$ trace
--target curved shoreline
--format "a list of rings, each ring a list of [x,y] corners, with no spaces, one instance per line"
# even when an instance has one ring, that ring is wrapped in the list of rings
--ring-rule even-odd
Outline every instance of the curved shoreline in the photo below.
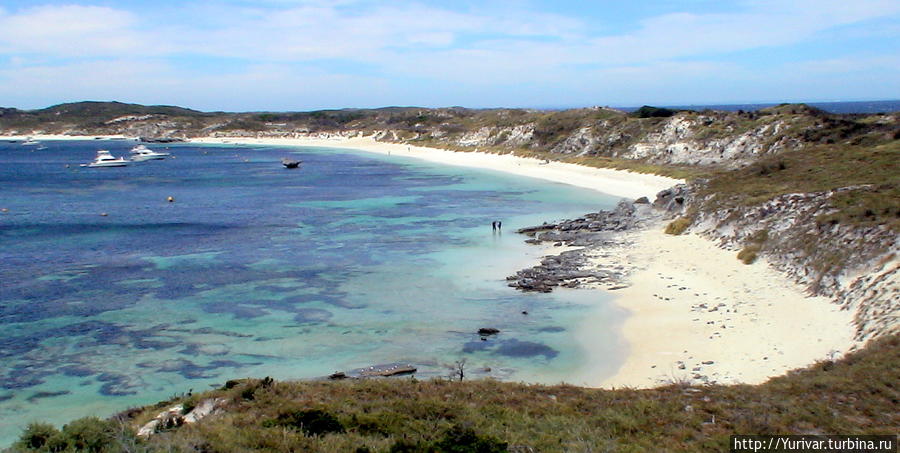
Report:
[[[664,223],[627,233],[631,245],[621,257],[612,252],[612,265],[622,264],[633,269],[627,279],[631,285],[614,293],[614,302],[630,312],[620,331],[629,348],[624,362],[614,376],[585,382],[589,387],[621,387],[647,388],[674,382],[754,384],[816,362],[841,356],[854,346],[851,312],[842,310],[827,298],[807,296],[803,287],[767,265],[763,259],[749,267],[736,259],[736,251],[725,250],[695,234],[676,236],[663,234]],[[191,141],[203,143],[217,143],[332,147],[412,157],[442,164],[483,168],[573,185],[631,199],[646,196],[652,199],[656,193],[684,181],[665,177],[526,158],[475,152],[461,152],[375,141],[370,137],[341,138],[301,138],[295,139],[209,138]],[[577,335],[590,348],[592,322],[587,320]]]
[[[630,172],[621,170],[588,167],[574,164],[555,162],[546,162],[539,159],[521,157],[508,154],[495,154],[472,151],[466,152],[377,141],[368,136],[349,138],[325,138],[211,138],[191,139],[190,143],[231,144],[324,147],[359,150],[387,155],[410,157],[447,165],[479,168],[493,170],[596,190],[607,194],[626,198],[653,197],[657,192],[685,181],[667,177]]]
[[[627,278],[631,285],[614,293],[614,302],[630,312],[620,331],[628,346],[625,361],[614,376],[584,382],[587,386],[645,388],[673,382],[759,383],[788,371],[843,354],[854,346],[851,324],[853,313],[841,310],[827,298],[806,296],[803,288],[760,261],[750,266],[743,265],[735,257],[736,252],[722,249],[712,242],[695,235],[673,236],[662,234],[662,223],[626,233],[628,246],[598,259],[598,265],[622,265],[633,270]],[[376,141],[372,137],[301,138],[232,138],[193,138],[192,143],[323,147],[349,149],[415,158],[447,165],[482,168],[572,185],[626,198],[653,197],[657,192],[684,181],[672,178],[504,155],[475,152],[462,152]],[[588,318],[577,335],[590,350],[592,323]],[[91,140],[95,137],[41,136],[36,134],[35,139]]]

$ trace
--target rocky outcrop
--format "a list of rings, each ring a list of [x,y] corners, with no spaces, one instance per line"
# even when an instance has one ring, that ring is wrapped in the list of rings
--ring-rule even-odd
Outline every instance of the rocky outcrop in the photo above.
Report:
[[[176,428],[186,424],[191,424],[196,423],[219,410],[225,406],[228,401],[224,398],[211,398],[202,401],[191,410],[185,414],[184,405],[174,406],[160,413],[149,422],[143,425],[137,432],[137,437],[147,438],[163,430]]]
[[[763,122],[746,126],[749,130],[743,131],[727,128],[717,133],[726,135],[722,137],[715,136],[717,120],[708,116],[694,116],[686,114],[672,116],[658,131],[647,134],[641,142],[632,145],[618,156],[633,159],[645,159],[656,163],[690,165],[717,165],[729,168],[738,168],[754,161],[761,155],[781,151],[786,145],[776,139],[785,126],[781,121]]]
[[[606,285],[612,287],[621,285],[626,273],[622,268],[602,267],[593,260],[598,250],[609,250],[624,245],[622,238],[618,234],[632,229],[659,216],[649,204],[638,204],[623,200],[612,210],[587,214],[580,218],[519,229],[517,232],[533,237],[525,242],[537,244],[545,242],[579,248],[574,250],[568,250],[556,255],[544,257],[539,265],[519,271],[514,275],[507,277],[508,285],[523,291],[550,292],[556,287],[577,287],[585,285]]]
[[[718,243],[720,247],[737,251],[750,247],[770,264],[807,288],[811,294],[829,297],[843,308],[855,312],[856,339],[861,342],[900,331],[900,253],[897,234],[887,227],[822,222],[823,218],[834,211],[830,198],[849,190],[866,190],[865,186],[847,187],[823,192],[786,194],[757,205],[717,209],[701,209],[705,199],[697,195],[697,188],[703,181],[689,185],[681,184],[660,192],[651,205],[623,201],[613,210],[587,214],[581,218],[523,228],[517,232],[530,236],[529,243],[551,243],[579,248],[543,258],[540,264],[507,277],[508,285],[523,291],[549,292],[555,288],[603,284],[608,286],[621,285],[628,269],[602,267],[595,258],[600,250],[610,254],[626,244],[623,233],[659,218],[689,217],[692,221],[690,230]]]
[[[701,209],[703,200],[692,195],[691,187],[681,186],[660,193],[655,205],[667,209],[670,217],[690,213],[693,220],[691,230],[717,242],[721,247],[737,251],[751,247],[771,265],[807,288],[811,294],[829,297],[844,308],[855,312],[856,338],[861,341],[900,331],[900,265],[898,261],[900,237],[885,225],[845,224],[824,221],[835,209],[830,200],[841,192],[866,190],[866,186],[855,186],[820,192],[785,194],[760,204],[715,210]]]
[[[380,368],[372,367],[369,369],[365,370],[360,373],[362,377],[386,377],[406,375],[416,373],[417,369],[416,367],[409,365],[396,365],[394,366]]]
[[[850,280],[849,284],[841,290],[837,299],[843,308],[855,312],[855,322],[857,329],[857,339],[864,341],[900,331],[900,283],[900,260],[895,253],[886,257],[884,261],[868,272]]]

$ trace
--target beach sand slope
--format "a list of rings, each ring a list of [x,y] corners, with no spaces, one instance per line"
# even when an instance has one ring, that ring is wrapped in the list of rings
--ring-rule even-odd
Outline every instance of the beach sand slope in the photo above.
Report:
[[[604,387],[650,387],[673,382],[712,383],[759,383],[793,369],[807,366],[816,361],[836,358],[853,347],[852,312],[842,310],[825,297],[808,297],[803,288],[772,268],[762,259],[748,266],[736,258],[737,252],[719,248],[714,243],[695,234],[675,236],[665,234],[662,222],[650,228],[632,233],[633,244],[615,259],[635,268],[629,279],[632,286],[618,291],[617,303],[631,312],[621,329],[629,348],[625,362],[614,377],[593,384]]]

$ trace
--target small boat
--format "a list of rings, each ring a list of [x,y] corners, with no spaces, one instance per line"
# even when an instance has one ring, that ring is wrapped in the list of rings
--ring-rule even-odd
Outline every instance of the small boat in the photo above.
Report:
[[[137,145],[130,150],[131,155],[132,153],[131,160],[135,162],[140,162],[150,160],[157,160],[164,159],[165,157],[170,155],[170,153],[160,152],[154,151],[148,148],[144,145]]]
[[[82,167],[119,167],[128,165],[128,161],[121,157],[117,158],[111,155],[110,151],[101,149],[97,151],[97,154],[95,158],[91,163],[85,164],[81,164]]]
[[[296,168],[300,165],[301,161],[297,160],[292,160],[287,158],[283,158],[281,162],[285,168],[292,169]]]
[[[27,137],[26,141],[21,144],[26,145],[36,145],[40,144],[40,142],[36,140],[35,140],[31,137]]]

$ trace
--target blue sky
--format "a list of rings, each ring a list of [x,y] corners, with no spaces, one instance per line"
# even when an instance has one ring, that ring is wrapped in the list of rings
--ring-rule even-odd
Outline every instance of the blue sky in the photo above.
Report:
[[[4,0],[0,5],[0,106],[35,108],[79,100],[113,100],[151,104],[174,104],[205,110],[299,110],[396,105],[491,107],[560,107],[602,105],[617,106],[900,99],[900,0],[745,0],[546,1],[530,0],[476,1],[272,0],[38,1]]]

